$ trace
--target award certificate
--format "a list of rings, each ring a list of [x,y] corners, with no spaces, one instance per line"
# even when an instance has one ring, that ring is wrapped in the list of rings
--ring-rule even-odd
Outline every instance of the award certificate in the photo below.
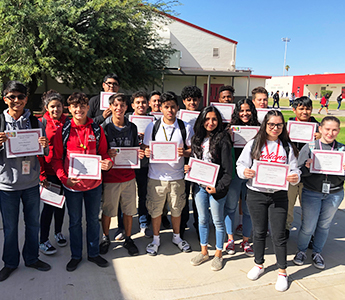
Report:
[[[40,197],[41,201],[45,203],[56,207],[61,208],[63,207],[65,200],[65,196],[61,195],[60,194],[61,186],[49,182],[49,187],[45,188],[41,186],[40,189]]]
[[[271,110],[272,109],[264,108],[256,108],[257,112],[257,118],[260,123],[262,123],[264,119],[265,115],[266,117],[267,112]]]
[[[288,121],[287,126],[287,130],[288,130],[291,141],[296,142],[308,143],[314,141],[314,133],[316,132],[316,128],[317,124],[316,123],[308,122]]]
[[[139,133],[145,133],[145,130],[148,125],[149,124],[154,121],[155,118],[152,116],[133,115],[132,115],[129,116],[129,121],[133,123],[137,126],[138,132]]]
[[[312,152],[312,157],[311,157],[313,161],[310,166],[310,173],[324,174],[335,175],[339,175],[344,176],[345,174],[343,169],[344,159],[344,152],[340,151],[336,151],[316,150],[314,149]]]
[[[213,163],[207,162],[194,158],[190,158],[189,162],[189,166],[191,167],[190,171],[185,175],[185,180],[191,181],[203,185],[215,187],[218,174],[219,170],[219,165]]]
[[[183,121],[189,124],[193,129],[196,120],[198,117],[200,113],[199,111],[181,110],[179,112],[179,118]]]
[[[113,159],[114,163],[113,167],[111,168],[120,169],[118,168],[125,169],[140,169],[140,160],[138,156],[139,154],[140,147],[126,147],[116,148],[117,147],[111,149],[118,149],[117,154]]]
[[[255,172],[255,176],[252,180],[252,186],[261,188],[265,188],[275,190],[288,190],[289,183],[286,179],[289,173],[290,167],[289,165],[269,162],[266,162],[254,160],[252,168]]]
[[[231,103],[218,103],[212,102],[211,105],[216,107],[219,111],[222,117],[223,121],[224,122],[229,123],[231,120],[232,114],[234,110],[235,106],[235,104]]]
[[[42,136],[42,128],[36,129],[21,130],[9,131],[4,131],[8,139],[5,144],[6,146],[6,152],[7,158],[42,155],[43,153],[43,147],[38,143],[38,138]]]
[[[176,163],[179,161],[178,152],[178,143],[176,142],[162,142],[150,141],[150,148],[151,152],[150,163]]]
[[[107,110],[105,109],[109,108],[109,99],[111,95],[115,94],[117,93],[107,92],[101,92],[100,95],[100,110]]]
[[[153,115],[156,119],[160,119],[163,115],[163,113],[161,112],[150,112],[150,115]]]
[[[249,141],[254,138],[255,134],[256,135],[260,128],[259,126],[232,126],[231,129],[232,129],[233,145],[234,148],[243,148],[247,143]]]
[[[68,177],[71,178],[86,179],[101,180],[101,163],[100,165],[101,156],[97,155],[80,154],[76,153],[72,153],[70,156],[70,161]]]

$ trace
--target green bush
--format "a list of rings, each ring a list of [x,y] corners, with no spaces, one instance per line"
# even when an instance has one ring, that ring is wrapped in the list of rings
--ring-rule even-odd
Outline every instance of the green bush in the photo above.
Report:
[[[333,92],[334,91],[326,90],[321,90],[321,95],[322,97],[326,95],[327,94],[329,94],[330,98],[331,96]]]

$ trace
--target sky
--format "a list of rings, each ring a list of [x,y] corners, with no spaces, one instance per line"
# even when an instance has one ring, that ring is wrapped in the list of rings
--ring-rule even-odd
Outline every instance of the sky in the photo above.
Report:
[[[283,76],[285,44],[281,39],[287,37],[291,39],[287,47],[286,64],[290,66],[289,75],[322,74],[327,72],[332,73],[345,73],[345,0],[330,0],[326,1],[316,0],[264,1],[244,0],[240,1],[226,0],[180,0],[181,5],[175,7],[176,16],[184,20],[229,38],[238,42],[237,47],[236,67],[248,67],[253,69],[252,74],[260,75]]]

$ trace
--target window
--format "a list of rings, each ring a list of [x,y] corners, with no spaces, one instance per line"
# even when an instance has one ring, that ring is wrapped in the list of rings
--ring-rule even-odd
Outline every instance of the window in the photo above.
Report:
[[[219,48],[213,48],[213,57],[215,58],[219,58]]]

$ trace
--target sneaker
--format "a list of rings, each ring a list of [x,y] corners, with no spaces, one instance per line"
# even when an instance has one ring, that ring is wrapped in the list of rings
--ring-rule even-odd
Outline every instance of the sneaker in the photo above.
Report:
[[[242,224],[239,224],[236,228],[235,233],[236,231],[236,235],[243,236],[243,228]]]
[[[18,268],[14,268],[4,267],[0,270],[0,282],[4,281],[5,280],[10,276],[13,271],[17,269]]]
[[[162,222],[162,224],[165,229],[169,229],[171,228],[171,224],[167,216],[162,216],[161,220]]]
[[[69,272],[71,272],[75,271],[78,265],[82,260],[82,258],[78,259],[74,259],[72,258],[68,263],[66,266],[66,270]]]
[[[146,227],[142,227],[144,228],[140,228],[140,233],[144,234],[145,238],[152,238],[153,236],[153,232],[150,228]]]
[[[233,240],[228,240],[227,244],[226,245],[226,252],[231,255],[235,254],[236,253],[235,248],[235,244]]]
[[[104,255],[105,254],[108,252],[110,245],[110,241],[109,236],[103,235],[102,238],[102,240],[99,246],[99,250],[100,254]]]
[[[55,239],[58,245],[58,246],[63,247],[67,245],[67,241],[63,234],[61,232],[56,234],[55,235]]]
[[[307,257],[305,252],[301,251],[297,252],[293,260],[293,261],[295,264],[300,266],[303,265]]]
[[[103,258],[99,255],[95,257],[88,257],[88,259],[89,261],[94,263],[98,265],[100,267],[104,268],[108,266],[109,265],[108,261]]]
[[[211,270],[216,271],[218,271],[222,269],[223,265],[223,258],[221,257],[214,256],[213,260],[212,258],[211,266]]]
[[[264,269],[263,265],[255,265],[247,274],[247,278],[251,280],[257,280],[260,276],[261,275],[264,273]]]
[[[52,267],[48,264],[38,259],[35,263],[29,264],[24,263],[26,267],[33,268],[40,271],[49,271],[51,268]]]
[[[48,239],[45,243],[41,243],[39,246],[39,248],[40,252],[41,252],[46,255],[51,255],[56,253],[57,252],[56,248],[52,246],[49,240]]]
[[[135,256],[139,254],[138,248],[137,247],[134,243],[134,242],[131,238],[127,238],[122,246],[128,250],[128,254],[132,256]]]
[[[323,258],[320,253],[313,253],[312,256],[313,264],[316,268],[320,269],[324,269],[325,267],[324,259]]]
[[[124,240],[125,238],[125,233],[124,229],[120,228],[119,227],[116,233],[115,232],[114,239],[117,241]]]
[[[208,254],[204,255],[201,253],[198,254],[198,255],[192,258],[190,262],[193,266],[197,266],[208,260],[209,260],[209,256]]]
[[[282,292],[287,290],[288,288],[288,277],[286,273],[279,273],[278,276],[277,281],[275,287],[276,290]]]
[[[250,257],[253,257],[254,255],[254,253],[248,241],[243,241],[240,245],[242,249],[243,249],[245,254]]]

